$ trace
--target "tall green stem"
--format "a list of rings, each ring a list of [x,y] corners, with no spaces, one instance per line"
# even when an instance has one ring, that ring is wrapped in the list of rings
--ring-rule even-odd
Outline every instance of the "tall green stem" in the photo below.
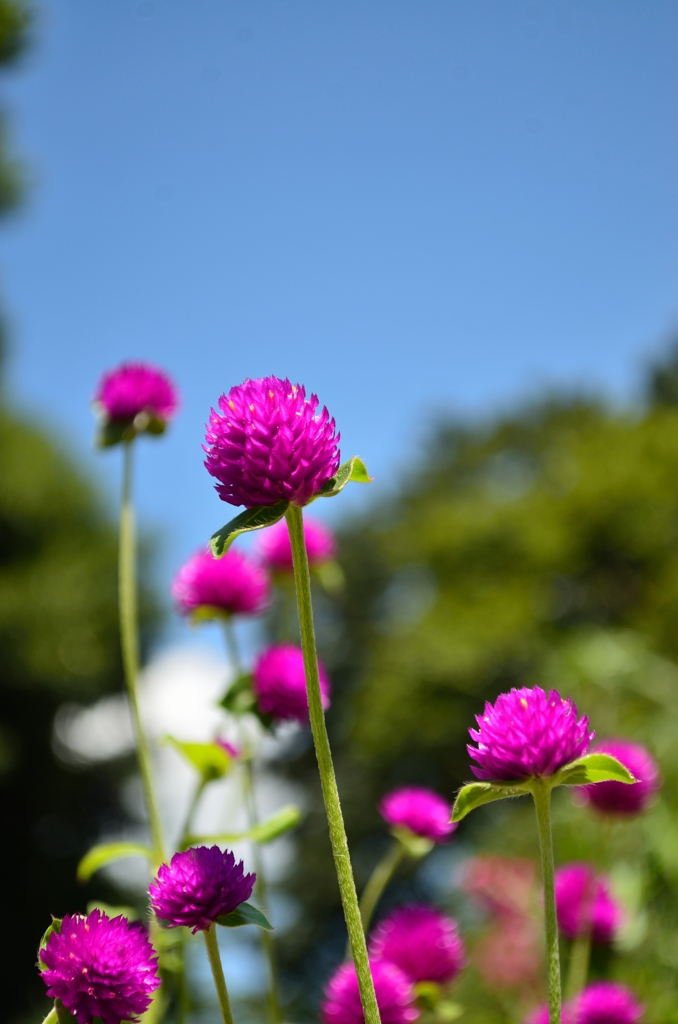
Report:
[[[551,788],[547,779],[535,778],[532,783],[532,793],[535,804],[539,836],[544,894],[548,983],[549,1024],[561,1024],[561,1006],[562,1002],[559,948],[554,879],[554,863],[550,811]]]
[[[209,960],[214,980],[221,1012],[224,1024],[234,1024],[230,1004],[226,983],[219,951],[216,929],[214,922],[209,929],[203,932]]]
[[[125,678],[136,738],[138,760],[151,832],[155,868],[162,862],[164,855],[162,832],[153,784],[150,753],[140,716],[137,690],[138,686],[139,664],[135,526],[132,499],[132,442],[126,442],[123,446],[124,451],[122,497],[120,517],[119,564],[119,607],[122,653]]]
[[[262,942],[269,967],[270,983],[268,994],[269,1013],[274,1024],[282,1024],[283,1016],[279,991],[279,978],[275,956],[273,938],[268,930],[260,929]],[[254,828],[259,822],[255,797],[253,765],[249,750],[244,749],[246,744],[242,743],[242,785],[248,818],[249,828]],[[267,886],[261,853],[257,842],[252,841],[252,854],[256,876],[256,894],[262,910],[268,917],[267,894]],[[223,624],[228,654],[236,676],[242,672],[241,658],[232,619],[228,617]]]
[[[406,849],[400,841],[395,840],[388,848],[383,858],[378,862],[363,891],[359,904],[363,930],[367,936],[374,912],[381,896],[392,876],[406,854]],[[345,959],[349,961],[351,954],[350,945],[346,948]]]
[[[364,1016],[366,1024],[380,1024],[380,1017],[369,962],[343,818],[324,715],[320,686],[313,619],[309,565],[305,542],[302,509],[291,504],[286,515],[292,550],[301,641],[304,659],[310,719],[335,865],[349,938],[359,986]]]

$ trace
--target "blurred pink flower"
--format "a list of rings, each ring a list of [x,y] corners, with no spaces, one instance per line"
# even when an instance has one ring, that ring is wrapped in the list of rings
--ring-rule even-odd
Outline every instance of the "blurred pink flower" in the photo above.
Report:
[[[619,983],[600,981],[590,985],[583,991],[576,1004],[576,1024],[635,1024],[643,1014],[644,1008],[629,989]]]
[[[492,913],[530,914],[534,907],[536,896],[536,868],[534,862],[520,858],[508,858],[492,855],[481,855],[466,863],[461,884],[465,892],[477,897]]]
[[[405,787],[387,794],[380,803],[379,812],[386,822],[392,827],[404,827],[416,835],[438,843],[444,842],[458,826],[450,821],[452,807],[443,797],[428,789],[417,787]]]
[[[116,422],[132,421],[138,415],[143,412],[164,422],[168,421],[176,411],[178,403],[176,388],[168,376],[160,369],[150,364],[139,361],[129,361],[104,374],[97,388],[94,398],[95,405],[99,408],[107,421]]]
[[[370,965],[382,1024],[412,1024],[419,1016],[419,1011],[416,1007],[414,992],[410,981],[398,967],[386,961],[371,961]],[[330,980],[325,990],[325,999],[320,1010],[323,1024],[363,1024],[364,1018],[355,968],[352,962],[340,966]]]
[[[619,760],[638,781],[632,784],[610,781],[586,785],[577,789],[596,810],[612,815],[631,816],[642,813],[649,804],[661,785],[658,765],[647,749],[640,744],[621,739],[610,739],[596,744],[594,751],[610,754]]]
[[[293,573],[293,563],[291,545],[286,521],[284,519],[260,532],[258,546],[258,552],[263,561],[272,569],[285,573]],[[321,522],[312,518],[304,517],[304,531],[309,563],[311,568],[334,558],[337,552],[337,544],[333,532]]]
[[[601,875],[596,876],[594,869],[589,864],[578,863],[563,866],[555,872],[555,888],[558,923],[561,931],[569,940],[590,934],[594,942],[607,943],[612,942],[621,923],[622,915],[621,907],[610,896],[608,879]]]
[[[265,608],[269,597],[269,583],[267,575],[261,567],[236,550],[230,549],[218,560],[208,551],[201,551],[192,556],[175,575],[171,588],[171,593],[181,614],[190,615],[200,608],[206,616],[212,611],[215,615],[258,614]]]
[[[443,984],[449,983],[465,965],[465,952],[456,921],[432,907],[424,905],[409,905],[394,911],[375,928],[370,941],[370,956],[376,960],[385,960],[395,964],[404,972],[413,983],[428,981]]]
[[[253,672],[253,690],[256,697],[259,709],[262,713],[272,715],[275,720],[295,720],[302,723],[308,722],[308,705],[303,654],[301,648],[291,645],[273,645],[261,652],[255,664]],[[321,664],[319,664],[320,687],[324,710],[329,708],[330,682]]]

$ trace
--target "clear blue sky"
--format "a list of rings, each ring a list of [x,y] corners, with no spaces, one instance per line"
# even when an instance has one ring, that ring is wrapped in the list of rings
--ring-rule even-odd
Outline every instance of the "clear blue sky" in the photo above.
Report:
[[[546,386],[582,386],[629,398],[644,360],[678,321],[678,59],[678,4],[673,0],[608,0],[555,2],[494,0],[46,0],[39,12],[33,53],[0,83],[16,143],[34,178],[25,211],[0,231],[1,285],[14,329],[9,380],[16,403],[42,412],[116,493],[118,456],[92,454],[89,399],[101,371],[126,357],[150,358],[171,370],[183,393],[183,412],[165,441],[143,444],[140,503],[147,524],[157,524],[165,541],[164,575],[229,516],[200,463],[203,422],[221,392],[244,378],[271,372],[305,382],[328,405],[342,430],[344,456],[361,453],[382,485],[413,448],[432,410],[486,413]]]

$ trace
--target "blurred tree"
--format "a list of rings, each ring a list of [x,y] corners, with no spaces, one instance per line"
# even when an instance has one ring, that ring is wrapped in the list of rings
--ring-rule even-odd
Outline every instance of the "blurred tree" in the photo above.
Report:
[[[496,422],[471,427],[440,425],[402,486],[344,528],[340,555],[348,586],[335,605],[318,595],[318,622],[323,654],[336,684],[329,720],[359,888],[383,851],[383,832],[374,805],[387,788],[408,783],[427,784],[449,795],[470,776],[466,731],[485,701],[514,685],[556,684],[573,693],[601,736],[621,733],[644,741],[659,756],[665,779],[662,800],[643,822],[621,828],[610,851],[616,872],[637,895],[640,886],[649,902],[644,923],[628,947],[634,957],[615,961],[612,968],[637,987],[658,1020],[678,1020],[678,855],[678,753],[673,739],[678,729],[678,433],[678,409],[664,401],[637,415],[609,408],[599,401],[551,399]],[[342,955],[342,926],[312,752],[280,767],[306,784],[313,810],[305,825],[291,887],[303,910],[283,950],[300,1013],[310,1014],[321,983]],[[460,827],[456,847],[536,857],[536,834],[526,802],[517,801],[477,811]],[[557,857],[598,857],[602,835],[592,815],[558,796]],[[506,1021],[506,1004],[486,992],[472,969],[462,987],[461,1001],[479,1008],[462,1020]],[[431,867],[403,872],[386,900],[433,894]],[[459,910],[459,897],[446,869],[447,896]]]

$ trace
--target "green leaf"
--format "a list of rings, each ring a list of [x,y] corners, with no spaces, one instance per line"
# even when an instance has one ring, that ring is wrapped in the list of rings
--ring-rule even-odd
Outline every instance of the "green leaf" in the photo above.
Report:
[[[256,699],[252,687],[252,674],[246,673],[238,676],[230,686],[226,693],[220,702],[220,706],[234,714],[242,714],[255,710],[256,706]]]
[[[263,913],[251,904],[244,902],[237,907],[234,911],[217,919],[218,924],[225,927],[237,927],[245,925],[256,925],[266,930],[273,930],[271,925]]]
[[[110,421],[105,418],[105,412],[99,409],[98,413],[100,419],[95,438],[95,446],[102,448],[108,448],[124,442],[131,442],[139,434],[144,433],[159,436],[165,432],[167,425],[165,421],[144,411],[141,412],[131,419]]]
[[[528,782],[519,781],[514,783],[508,782],[493,782],[478,782],[467,784],[458,793],[453,807],[451,820],[458,823],[472,810],[484,804],[499,800],[523,795],[530,791]]]
[[[50,936],[54,933],[60,934],[62,922],[62,919],[56,918],[53,917],[50,924],[44,933],[39,943],[38,956],[39,960],[41,959],[40,955],[42,951],[46,946],[49,940]]]
[[[302,817],[300,809],[294,805],[289,805],[284,807],[270,818],[256,826],[244,832],[236,833],[224,833],[202,836],[190,836],[192,846],[198,843],[225,843],[246,840],[254,841],[260,844],[266,844],[283,835],[298,825]]]
[[[325,483],[315,497],[334,497],[342,491],[348,482],[365,483],[373,482],[364,463],[359,457],[354,457],[339,466],[336,474]]]
[[[245,510],[229,522],[212,536],[210,540],[210,547],[213,554],[216,558],[221,558],[235,538],[241,534],[269,526],[279,521],[285,514],[289,505],[289,501],[283,500],[271,506],[258,506]]]
[[[565,766],[553,776],[552,786],[569,785],[578,785],[608,781],[615,781],[631,785],[637,781],[624,765],[617,759],[609,754],[601,753],[592,753],[576,760]]]
[[[204,784],[223,777],[230,769],[232,765],[232,757],[216,742],[209,743],[189,742],[181,741],[171,736],[166,736],[166,741],[176,749],[200,774]]]
[[[344,573],[338,562],[334,560],[329,560],[314,567],[311,571],[316,577],[325,591],[331,596],[339,594],[344,589],[346,581]]]
[[[110,863],[123,858],[133,856],[141,856],[151,861],[153,857],[152,850],[144,845],[128,842],[114,842],[116,843],[101,844],[93,847],[81,860],[77,869],[77,879],[81,882],[87,882],[95,872]]]

